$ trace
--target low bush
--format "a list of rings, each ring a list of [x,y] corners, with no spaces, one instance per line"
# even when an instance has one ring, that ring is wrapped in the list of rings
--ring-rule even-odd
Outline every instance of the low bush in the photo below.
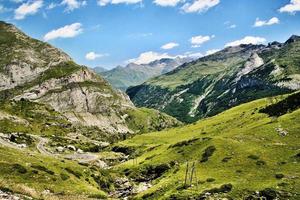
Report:
[[[214,194],[219,193],[227,193],[231,191],[233,187],[233,185],[229,183],[230,184],[224,184],[222,185],[218,188],[214,188],[207,190],[203,191],[200,195],[200,196],[195,199],[206,199],[206,193]]]
[[[259,156],[253,155],[249,155],[248,157],[249,159],[258,160],[259,158]]]
[[[62,172],[60,175],[61,179],[64,181],[69,179],[71,177],[67,174]]]
[[[82,173],[77,171],[75,171],[72,169],[68,167],[65,168],[65,169],[68,173],[72,174],[79,179],[80,179],[80,178],[82,175]]]
[[[31,167],[38,170],[43,171],[51,175],[54,175],[56,173],[52,171],[43,166],[39,165],[32,165]]]
[[[127,155],[132,155],[135,151],[136,150],[132,147],[122,146],[114,146],[112,149],[112,151],[126,154]]]
[[[194,138],[196,139],[192,139],[184,141],[179,142],[173,145],[170,145],[169,148],[173,148],[186,146],[190,145],[195,142],[199,140],[199,138]]]
[[[226,157],[222,159],[222,162],[227,162],[233,158],[231,157]]]
[[[285,177],[284,176],[283,174],[275,174],[275,178],[277,179],[281,179]]]
[[[23,174],[27,173],[27,169],[23,166],[19,164],[13,164],[12,166],[13,170],[15,170],[19,173]]]
[[[213,178],[209,178],[205,181],[208,182],[214,182],[216,180]]]
[[[207,162],[209,158],[210,157],[212,156],[216,149],[215,146],[211,146],[207,147],[202,155],[202,160],[201,158],[200,162]]]
[[[267,163],[265,161],[259,160],[256,162],[256,165],[261,166],[265,165]]]

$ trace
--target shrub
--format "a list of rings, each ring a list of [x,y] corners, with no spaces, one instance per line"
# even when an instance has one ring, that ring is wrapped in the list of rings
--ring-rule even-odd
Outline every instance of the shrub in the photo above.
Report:
[[[194,138],[196,139],[192,139],[184,141],[179,142],[173,145],[170,145],[169,148],[181,147],[190,145],[195,142],[199,140],[199,138]]]
[[[212,193],[210,194],[221,193],[227,193],[231,191],[233,187],[232,184],[228,183],[230,184],[224,184],[222,185],[218,188],[214,188],[207,190],[203,191],[198,198],[195,199],[206,199],[206,193]]]
[[[275,178],[277,179],[281,179],[285,177],[284,176],[283,174],[275,174]]]
[[[261,166],[266,164],[266,162],[261,160],[258,160],[256,163],[256,165]]]
[[[14,192],[10,189],[2,186],[0,186],[0,191],[8,193],[12,193]]]
[[[249,159],[258,160],[259,158],[259,156],[253,155],[249,155],[248,157]]]
[[[216,180],[213,178],[209,178],[205,181],[210,182],[214,182]]]
[[[52,171],[43,166],[39,165],[32,165],[31,167],[38,170],[43,171],[51,175],[52,175],[56,174]]]
[[[93,174],[92,177],[96,183],[97,183],[99,187],[105,191],[109,192],[113,186],[114,179],[113,181],[112,178],[110,176],[106,176],[98,175]]]
[[[61,179],[64,181],[70,178],[71,177],[67,174],[62,172],[60,175]]]
[[[270,200],[273,199],[277,199],[278,196],[279,198],[279,196],[276,190],[269,188],[267,188],[259,192],[260,196],[263,197],[264,197],[269,200],[270,198]]]
[[[12,166],[14,170],[15,170],[19,173],[23,174],[27,173],[27,169],[23,166],[19,164],[13,164],[13,166]]]
[[[134,153],[135,151],[136,150],[132,147],[122,146],[114,146],[112,149],[112,151],[126,154],[126,155],[130,155]]]
[[[147,181],[156,179],[160,177],[167,171],[171,168],[169,164],[163,163],[164,164],[152,165],[147,165],[137,171],[126,170],[125,174],[129,174],[131,178],[135,179],[137,181]]]
[[[266,108],[261,109],[259,112],[268,114],[269,116],[273,116],[278,117],[283,115],[289,112],[292,112],[300,107],[300,91],[289,96],[285,99],[279,102],[266,107]]]
[[[284,187],[289,185],[289,184],[285,182],[280,182],[282,183],[278,183],[279,188],[280,187]]]
[[[68,167],[65,168],[65,169],[67,172],[72,174],[79,179],[81,179],[79,178],[83,175],[82,174],[81,172],[75,171]]]
[[[202,155],[202,158],[200,162],[204,162],[208,161],[209,157],[211,157],[215,151],[216,150],[215,146],[211,146],[207,147]]]
[[[222,162],[227,162],[233,158],[231,157],[226,157],[222,159]]]

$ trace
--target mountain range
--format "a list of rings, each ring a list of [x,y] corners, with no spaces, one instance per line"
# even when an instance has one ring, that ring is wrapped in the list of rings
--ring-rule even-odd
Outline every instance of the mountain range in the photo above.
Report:
[[[141,85],[131,87],[126,91],[138,108],[125,93],[112,87],[110,83],[97,73],[100,68],[92,70],[85,66],[78,65],[66,53],[44,42],[31,38],[11,24],[0,22],[0,199],[43,199],[47,200],[60,199],[72,200],[95,199],[129,199],[170,200],[179,199],[222,200],[241,199],[250,200],[263,199],[272,200],[283,199],[300,200],[300,164],[299,138],[300,120],[300,37],[294,35],[284,43],[273,42],[267,45],[243,45],[226,48],[216,53],[193,61],[164,59],[145,65],[130,64],[120,70],[126,74],[130,70],[151,73],[154,77],[144,83],[140,80]]]
[[[175,58],[165,58],[153,61],[147,64],[142,64],[130,63],[124,67],[119,66],[111,70],[99,72],[97,72],[101,75],[114,87],[123,91],[125,91],[129,87],[141,84],[149,79],[157,76],[171,71],[182,64],[188,62],[193,59],[189,57],[177,57]]]
[[[267,45],[252,45],[252,44],[229,47],[216,53],[182,65],[170,72],[160,76],[151,79],[140,85],[131,87],[126,91],[135,105],[158,109],[167,113],[184,122],[193,122],[205,117],[209,117],[217,114],[231,107],[253,100],[269,96],[287,93],[300,89],[300,36],[293,36],[284,43],[274,42]]]

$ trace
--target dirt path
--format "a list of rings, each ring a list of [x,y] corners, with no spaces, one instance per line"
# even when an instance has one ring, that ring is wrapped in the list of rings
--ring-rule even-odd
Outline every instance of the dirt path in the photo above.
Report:
[[[52,153],[47,150],[46,150],[45,146],[48,142],[48,139],[40,137],[38,137],[39,139],[39,141],[36,147],[38,151],[42,154],[50,156],[57,156],[57,154]]]
[[[58,154],[53,153],[48,151],[45,147],[49,141],[47,138],[45,138],[37,136],[32,135],[32,137],[34,137],[38,139],[39,141],[36,147],[40,153],[45,155],[50,156],[56,157],[61,156],[67,159],[76,160],[77,160],[80,162],[90,162],[98,159],[98,156],[93,154],[88,153],[84,153],[80,154],[75,152],[74,154],[65,155],[65,156]]]
[[[41,137],[36,135],[29,135],[34,138],[38,141],[38,142],[36,146],[37,150],[42,154],[47,156],[56,157],[62,157],[67,159],[76,160],[80,162],[90,162],[94,161],[98,159],[98,156],[94,154],[88,153],[76,153],[66,155],[62,155],[51,152],[48,149],[47,151],[46,145],[48,144],[49,140],[46,138]],[[19,150],[23,148],[19,147],[15,144],[9,142],[5,140],[0,137],[0,145],[2,145],[11,148],[17,149]]]
[[[17,149],[23,149],[21,148],[16,145],[5,140],[0,137],[0,145],[1,145],[12,148]]]

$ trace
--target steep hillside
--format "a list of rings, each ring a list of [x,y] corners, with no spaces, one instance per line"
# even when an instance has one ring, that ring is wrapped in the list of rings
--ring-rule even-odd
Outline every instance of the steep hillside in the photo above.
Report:
[[[134,197],[138,199],[217,199],[221,198],[234,199],[257,199],[262,196],[271,199],[288,199],[295,200],[299,199],[300,180],[299,151],[300,107],[299,92],[291,95],[262,99],[233,108],[218,115],[184,127],[140,135],[108,147],[108,143],[101,141],[104,137],[99,135],[93,127],[73,127],[62,114],[53,110],[50,106],[25,100],[0,103],[0,195],[7,195],[24,198],[33,197],[37,199],[104,199],[108,198],[117,199],[128,197]],[[140,115],[136,115],[137,119],[143,119]]]
[[[102,78],[95,73],[84,66],[80,66],[73,62],[69,56],[48,44],[30,38],[12,25],[1,22],[0,25],[0,64],[0,101],[19,101],[24,99],[39,103],[50,105],[55,110],[64,115],[73,125],[84,126],[93,126],[103,133],[110,134],[117,139],[121,135],[133,133],[137,128],[128,123],[130,115],[129,113],[141,112],[143,110],[136,109],[127,96],[121,92],[115,90]],[[136,125],[146,127],[145,129],[153,130],[152,123],[162,122],[165,128],[178,124],[176,120],[166,115],[163,117],[153,115],[150,117],[143,115],[145,124],[138,124]]]
[[[235,107],[216,116],[202,120],[187,126],[166,131],[140,135],[128,140],[119,143],[115,149],[127,149],[132,159],[117,166],[117,170],[122,170],[127,176],[146,189],[136,195],[136,199],[271,199],[286,199],[295,200],[300,198],[299,190],[300,186],[300,164],[299,138],[300,120],[300,106],[299,102],[300,92],[287,96],[280,96],[258,100]]]
[[[275,42],[267,46],[261,45],[242,45],[234,47],[229,47],[212,55],[202,58],[190,63],[185,64],[166,74],[152,79],[141,85],[129,88],[127,92],[135,105],[158,109],[167,113],[185,122],[192,122],[204,117],[212,116],[236,105],[256,99],[279,94],[287,93],[296,90],[300,88],[300,70],[299,66],[300,58],[300,40],[298,36],[293,36],[287,42],[283,44]]]
[[[184,63],[193,60],[190,58],[178,58],[173,59],[169,58],[162,59],[151,62],[147,64],[139,64],[131,63],[124,67],[119,66],[111,70],[99,73],[109,82],[114,87],[120,89],[124,91],[129,87],[141,84],[149,79],[154,77],[168,72],[174,69]]]
[[[117,181],[124,177],[119,172],[107,171],[110,166],[128,159],[125,154],[109,152],[110,145],[117,141],[125,139],[137,133],[160,130],[181,124],[174,118],[153,109],[141,108],[136,108],[125,94],[112,88],[104,79],[86,67],[78,65],[66,54],[50,45],[28,37],[14,26],[0,21],[0,156],[0,199],[105,199],[111,196],[111,192],[124,186]]]

